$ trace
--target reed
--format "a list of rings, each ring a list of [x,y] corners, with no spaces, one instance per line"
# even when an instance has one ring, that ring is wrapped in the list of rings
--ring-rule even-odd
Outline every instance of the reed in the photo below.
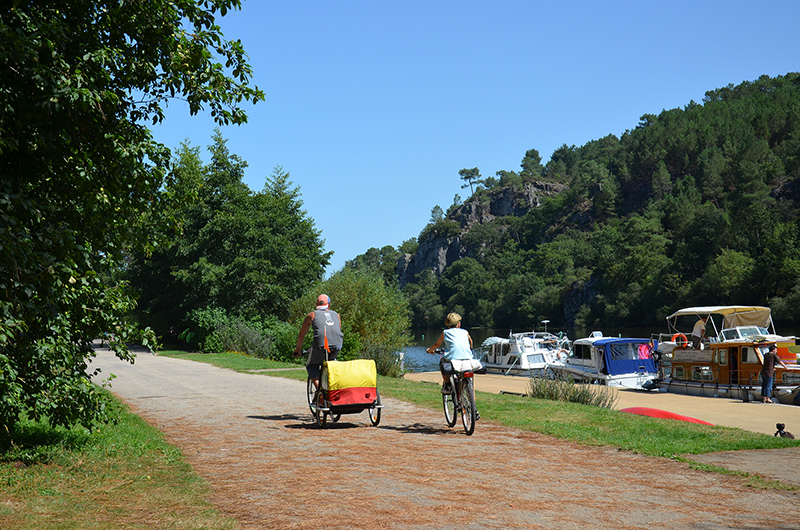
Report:
[[[530,377],[527,395],[532,398],[568,402],[613,409],[619,397],[611,389],[606,386],[576,383],[571,376],[558,376],[554,379],[539,377]]]

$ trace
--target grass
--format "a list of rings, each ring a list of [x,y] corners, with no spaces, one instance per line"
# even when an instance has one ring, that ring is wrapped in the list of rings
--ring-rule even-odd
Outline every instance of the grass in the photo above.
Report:
[[[178,530],[210,529],[218,530],[239,528],[234,519],[221,516],[206,499],[209,489],[185,461],[179,449],[166,443],[161,433],[116,402],[120,409],[119,422],[92,433],[79,429],[70,430],[45,428],[39,424],[25,423],[15,437],[17,447],[0,454],[0,528],[5,530],[138,529],[168,528]]]

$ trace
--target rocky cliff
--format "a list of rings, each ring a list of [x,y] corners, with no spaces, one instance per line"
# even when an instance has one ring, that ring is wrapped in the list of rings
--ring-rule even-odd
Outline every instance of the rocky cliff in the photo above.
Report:
[[[509,186],[476,194],[449,214],[446,219],[457,222],[461,232],[454,235],[450,233],[443,235],[435,230],[428,233],[427,237],[421,241],[415,254],[405,254],[399,258],[397,265],[397,273],[401,286],[412,281],[415,276],[424,270],[432,270],[438,277],[451,264],[459,259],[472,255],[477,249],[467,248],[463,243],[464,236],[474,225],[490,223],[499,217],[524,215],[533,208],[539,207],[545,196],[560,194],[567,187],[562,184],[550,182],[529,181],[518,187]]]

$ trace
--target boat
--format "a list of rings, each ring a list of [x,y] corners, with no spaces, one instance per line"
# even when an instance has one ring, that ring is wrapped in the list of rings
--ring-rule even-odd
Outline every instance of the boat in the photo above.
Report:
[[[548,332],[529,331],[520,333],[510,333],[508,337],[490,337],[485,340],[480,347],[474,350],[476,358],[480,359],[488,372],[517,375],[540,376],[545,375],[549,364],[567,356],[570,346],[570,341],[565,335]]]
[[[577,381],[593,383],[622,388],[648,390],[656,388],[658,379],[657,365],[654,356],[658,342],[650,338],[618,338],[604,336],[602,332],[595,331],[588,337],[575,340],[570,353],[565,359],[550,363],[548,368],[555,376],[570,377]]]
[[[800,405],[800,367],[797,363],[797,356],[788,349],[797,344],[796,336],[783,336],[776,333],[769,308],[761,306],[702,306],[682,309],[667,317],[669,331],[659,346],[659,351],[664,357],[664,375],[658,386],[666,391],[682,394],[713,397],[726,397],[745,401],[762,400],[760,374],[763,364],[763,355],[771,344],[777,345],[779,358],[788,366],[785,370],[780,364],[776,365],[773,389],[773,399],[785,404]],[[682,329],[688,329],[701,317],[706,317],[706,336],[697,349],[691,345]]]

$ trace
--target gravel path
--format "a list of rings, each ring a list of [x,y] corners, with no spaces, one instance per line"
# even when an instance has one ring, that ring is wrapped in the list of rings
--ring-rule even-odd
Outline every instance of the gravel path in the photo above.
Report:
[[[241,374],[200,363],[139,353],[134,366],[121,362],[106,350],[99,350],[94,365],[117,376],[111,389],[135,411],[165,433],[169,441],[181,448],[192,467],[212,485],[212,502],[223,512],[237,519],[243,529],[293,528],[364,529],[644,528],[752,529],[771,528],[800,528],[800,511],[795,493],[744,487],[739,478],[691,470],[687,464],[605,448],[584,447],[534,433],[521,432],[480,420],[472,437],[465,436],[461,428],[447,429],[442,415],[387,398],[380,426],[371,427],[366,413],[346,416],[326,429],[316,429],[306,403],[305,383],[257,374]]]

